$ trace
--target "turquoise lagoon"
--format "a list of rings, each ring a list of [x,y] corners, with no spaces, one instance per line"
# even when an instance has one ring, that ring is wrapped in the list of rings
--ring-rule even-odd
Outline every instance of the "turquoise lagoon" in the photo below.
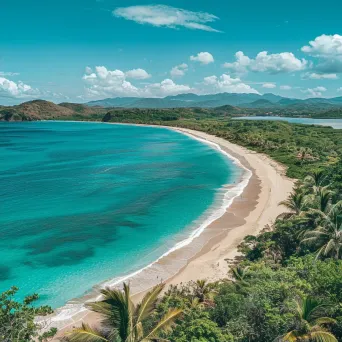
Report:
[[[162,256],[196,229],[200,218],[216,210],[221,205],[218,201],[225,185],[237,183],[243,172],[241,168],[214,147],[174,131],[160,128],[88,123],[58,122],[26,122],[20,123],[0,123],[0,292],[14,285],[20,287],[20,297],[35,292],[40,293],[40,304],[50,304],[54,308],[62,306],[70,299],[84,295],[101,282],[135,272]]]

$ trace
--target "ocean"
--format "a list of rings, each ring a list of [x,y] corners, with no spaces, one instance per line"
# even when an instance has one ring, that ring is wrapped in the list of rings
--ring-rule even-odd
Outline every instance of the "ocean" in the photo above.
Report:
[[[1,122],[0,130],[0,293],[14,285],[20,287],[19,298],[37,292],[40,296],[39,304],[50,305],[54,308],[63,306],[71,299],[86,295],[98,284],[137,272],[193,236],[200,224],[222,206],[223,190],[228,185],[237,184],[244,171],[232,160],[212,146],[175,131],[163,128],[79,122],[23,122],[9,123]]]

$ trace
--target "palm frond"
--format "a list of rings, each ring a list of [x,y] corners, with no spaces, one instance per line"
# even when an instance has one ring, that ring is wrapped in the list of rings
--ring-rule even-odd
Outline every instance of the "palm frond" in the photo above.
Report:
[[[165,284],[160,284],[156,286],[153,289],[145,295],[141,302],[137,307],[136,312],[136,318],[137,322],[140,322],[145,320],[151,314],[152,314],[155,309],[155,306],[159,296],[165,286]]]
[[[336,320],[332,318],[328,317],[320,317],[316,319],[315,322],[316,325],[331,324],[335,324],[336,322]]]
[[[73,330],[70,334],[67,335],[67,341],[74,342],[110,342],[107,338],[103,336],[99,330],[92,328],[88,325],[83,323],[82,324],[81,328],[77,328]]]
[[[158,323],[144,339],[144,340],[149,341],[149,340],[158,339],[158,334],[162,332],[167,332],[171,330],[175,323],[175,320],[182,314],[183,310],[181,309],[171,309],[166,313]]]
[[[130,306],[132,305],[131,301],[129,297],[129,292],[124,283],[124,292],[114,289],[107,288],[100,290],[104,298],[103,300],[98,302],[87,304],[88,308],[93,311],[99,313],[103,315],[105,319],[104,318],[103,324],[108,327],[118,329],[120,337],[124,340],[126,339],[132,326],[131,319],[131,311]]]
[[[338,341],[334,335],[328,332],[324,331],[315,331],[317,332],[313,332],[309,335],[311,335],[311,340],[317,342],[338,342]]]
[[[280,336],[280,341],[287,342],[297,342],[300,335],[296,330],[292,330],[294,331],[291,331],[285,335],[281,337]]]

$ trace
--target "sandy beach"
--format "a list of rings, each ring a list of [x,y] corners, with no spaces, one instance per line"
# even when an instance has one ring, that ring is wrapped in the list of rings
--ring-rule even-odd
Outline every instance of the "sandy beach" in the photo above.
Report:
[[[221,149],[238,159],[241,164],[252,172],[250,179],[242,194],[234,199],[231,205],[222,216],[207,227],[199,237],[195,239],[190,245],[175,251],[160,260],[138,277],[130,279],[131,288],[135,294],[135,300],[139,300],[147,287],[151,287],[162,280],[166,282],[166,285],[183,283],[199,279],[218,280],[226,277],[229,269],[228,260],[233,259],[238,255],[237,247],[246,235],[254,235],[261,231],[266,225],[271,225],[279,214],[284,212],[284,208],[278,205],[282,200],[286,199],[293,187],[295,181],[285,176],[285,168],[265,155],[257,153],[240,146],[233,144],[226,140],[205,133],[187,129],[173,128],[178,131],[219,145]],[[95,326],[98,322],[98,317],[94,314],[84,310],[70,319],[67,325],[60,330],[57,337],[61,336],[66,332],[79,325],[83,321]],[[174,268],[175,264],[179,265],[182,260],[184,265],[179,269]],[[196,254],[192,256],[194,245],[197,249]],[[145,287],[140,287],[143,282]]]

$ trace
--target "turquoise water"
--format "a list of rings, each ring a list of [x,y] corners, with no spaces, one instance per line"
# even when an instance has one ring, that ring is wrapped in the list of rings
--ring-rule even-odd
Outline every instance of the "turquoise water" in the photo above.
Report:
[[[20,287],[21,296],[34,292],[41,294],[40,303],[58,307],[63,305],[72,298],[81,296],[102,281],[135,271],[157,259],[190,233],[194,221],[213,205],[219,189],[225,184],[235,182],[241,174],[241,170],[217,150],[210,146],[179,133],[167,129],[90,123],[44,122],[0,123],[0,293],[13,285]]]
[[[342,129],[342,119],[321,119],[299,118],[287,117],[269,116],[265,117],[259,116],[255,116],[257,117],[245,117],[233,118],[236,120],[261,120],[282,121],[286,121],[292,123],[304,124],[313,125],[317,125],[328,126],[332,127],[336,129]]]

